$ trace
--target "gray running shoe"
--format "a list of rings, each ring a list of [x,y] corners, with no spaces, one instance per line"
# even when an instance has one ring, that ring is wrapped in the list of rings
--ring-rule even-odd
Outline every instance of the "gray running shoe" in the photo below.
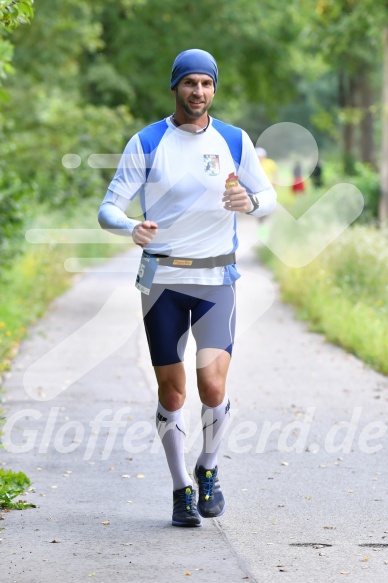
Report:
[[[206,469],[201,466],[196,466],[194,472],[194,477],[198,485],[199,494],[198,499],[198,512],[203,517],[208,518],[221,516],[225,511],[226,507],[224,498],[221,489],[217,474],[219,470],[217,466],[213,469]]]
[[[173,491],[173,503],[172,526],[190,527],[197,527],[202,526],[201,519],[197,511],[196,496],[196,491],[190,486],[189,486]]]

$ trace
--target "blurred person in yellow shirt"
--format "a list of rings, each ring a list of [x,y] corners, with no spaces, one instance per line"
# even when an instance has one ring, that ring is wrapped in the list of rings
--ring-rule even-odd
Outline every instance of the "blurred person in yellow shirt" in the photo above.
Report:
[[[267,152],[263,147],[258,147],[255,149],[261,165],[265,173],[269,179],[272,185],[276,184],[277,175],[278,167],[275,161],[267,157]]]

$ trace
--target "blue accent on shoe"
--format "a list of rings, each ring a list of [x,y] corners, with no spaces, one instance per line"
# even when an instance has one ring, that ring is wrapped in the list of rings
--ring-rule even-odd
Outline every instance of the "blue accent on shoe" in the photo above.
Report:
[[[218,467],[211,469],[206,469],[201,466],[196,466],[194,472],[194,477],[198,485],[198,489],[199,491],[197,508],[200,515],[205,518],[217,517],[222,515],[226,511],[226,506],[218,478]]]
[[[173,503],[172,526],[190,527],[198,527],[202,526],[201,519],[197,511],[196,496],[196,492],[190,485],[173,492]]]

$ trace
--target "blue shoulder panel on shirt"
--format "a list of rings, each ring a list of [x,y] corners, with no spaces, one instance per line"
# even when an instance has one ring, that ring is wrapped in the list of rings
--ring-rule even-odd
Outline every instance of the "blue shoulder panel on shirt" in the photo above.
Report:
[[[237,171],[241,162],[242,152],[242,130],[236,127],[225,123],[213,118],[212,122],[212,126],[220,133],[227,143],[233,159],[236,165]]]
[[[146,179],[148,179],[149,174],[152,167],[155,155],[156,150],[163,136],[168,128],[168,126],[165,120],[161,120],[148,126],[141,130],[138,134],[146,161]]]

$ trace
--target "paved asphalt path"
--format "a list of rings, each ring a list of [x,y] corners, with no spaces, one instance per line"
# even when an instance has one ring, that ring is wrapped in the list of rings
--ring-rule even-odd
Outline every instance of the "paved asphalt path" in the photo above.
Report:
[[[387,443],[388,380],[337,347],[331,345],[294,318],[293,309],[279,301],[278,292],[269,272],[256,262],[253,250],[258,226],[251,218],[241,217],[239,267],[243,275],[238,284],[238,337],[228,381],[233,416],[219,459],[220,478],[229,508],[220,519],[203,520],[203,528],[185,529],[171,527],[172,489],[167,467],[154,426],[156,390],[141,322],[139,294],[133,284],[139,249],[77,277],[72,288],[54,302],[47,314],[29,333],[4,384],[7,421],[1,458],[4,467],[29,474],[34,488],[24,497],[38,508],[2,513],[0,536],[0,583],[96,582],[171,583],[187,581],[213,583],[237,583],[241,581],[303,583],[362,582],[388,582]],[[195,386],[194,347],[190,339],[187,352],[188,390],[186,409],[188,466],[191,471],[201,446],[200,405]]]

